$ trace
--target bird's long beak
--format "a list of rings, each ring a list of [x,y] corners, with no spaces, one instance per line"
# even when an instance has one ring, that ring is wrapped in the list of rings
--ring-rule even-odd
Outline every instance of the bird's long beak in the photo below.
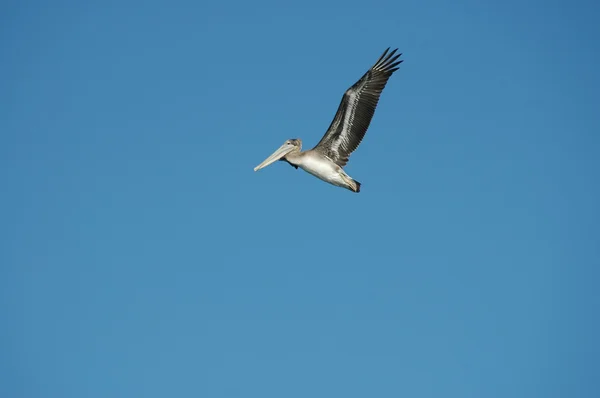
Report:
[[[296,148],[292,145],[284,144],[271,155],[261,163],[253,169],[255,172],[271,164],[276,161],[281,159]]]

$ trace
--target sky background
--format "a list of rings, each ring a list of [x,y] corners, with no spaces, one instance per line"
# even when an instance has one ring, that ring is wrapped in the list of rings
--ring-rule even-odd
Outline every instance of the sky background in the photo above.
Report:
[[[592,1],[305,1],[295,4],[273,1],[150,1],[142,2],[2,2],[0,12],[0,396],[9,398],[156,397],[600,397],[600,294],[600,76],[600,5]],[[342,95],[389,46],[399,48],[405,61],[389,81],[367,135],[345,170],[363,184],[360,195],[332,186],[280,162],[254,174],[253,168],[289,138],[302,138],[307,150],[317,143],[332,120]]]

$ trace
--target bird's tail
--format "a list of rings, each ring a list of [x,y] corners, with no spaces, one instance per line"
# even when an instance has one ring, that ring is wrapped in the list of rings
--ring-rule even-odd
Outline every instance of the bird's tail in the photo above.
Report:
[[[361,183],[355,180],[349,176],[342,170],[341,169],[339,174],[341,178],[345,184],[340,186],[342,186],[356,193],[360,192]]]

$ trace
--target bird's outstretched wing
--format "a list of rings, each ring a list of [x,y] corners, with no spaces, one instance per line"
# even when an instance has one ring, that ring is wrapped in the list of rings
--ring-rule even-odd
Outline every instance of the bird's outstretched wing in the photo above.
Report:
[[[341,167],[346,165],[350,155],[360,144],[370,124],[382,92],[390,76],[398,69],[398,65],[403,61],[398,59],[402,54],[394,55],[398,49],[389,52],[389,47],[374,65],[351,87],[344,94],[336,114],[327,131],[320,141],[313,149],[325,155]]]

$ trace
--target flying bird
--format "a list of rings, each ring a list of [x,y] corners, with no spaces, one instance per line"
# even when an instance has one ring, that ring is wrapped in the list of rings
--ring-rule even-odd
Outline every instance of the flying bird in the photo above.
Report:
[[[389,53],[389,47],[371,68],[352,86],[345,92],[337,111],[328,129],[318,144],[312,149],[302,152],[302,141],[298,139],[289,139],[278,149],[260,164],[253,169],[257,171],[279,160],[287,162],[296,169],[300,168],[320,179],[330,184],[350,190],[356,193],[360,192],[361,183],[350,177],[343,169],[349,159],[350,154],[355,151],[363,139],[372,119],[381,94],[388,80],[395,71],[399,69],[398,65],[404,61],[398,59],[402,54],[395,55],[397,48]]]

